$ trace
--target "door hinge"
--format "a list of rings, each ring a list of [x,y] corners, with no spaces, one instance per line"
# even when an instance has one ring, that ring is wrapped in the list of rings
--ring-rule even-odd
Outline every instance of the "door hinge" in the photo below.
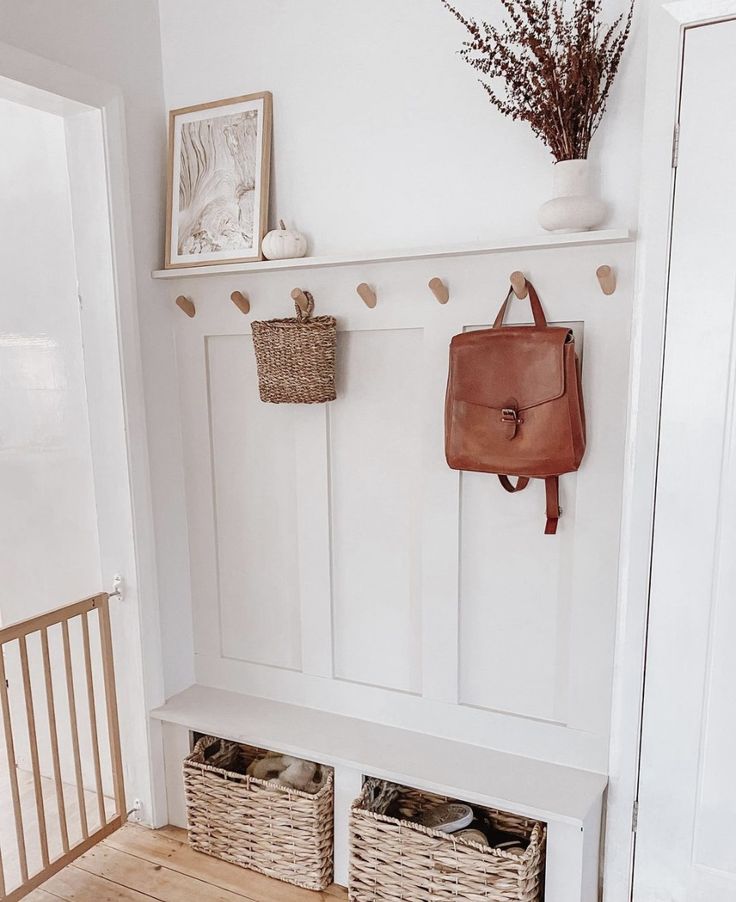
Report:
[[[672,168],[677,168],[679,160],[679,151],[680,129],[680,123],[676,121],[673,131],[672,154]]]
[[[637,832],[638,824],[638,820],[639,804],[638,800],[634,800],[632,808],[632,832],[635,833]]]

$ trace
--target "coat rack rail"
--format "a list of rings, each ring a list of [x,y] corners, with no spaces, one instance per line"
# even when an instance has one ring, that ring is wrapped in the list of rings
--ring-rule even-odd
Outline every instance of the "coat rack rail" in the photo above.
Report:
[[[208,277],[227,274],[240,274],[286,270],[345,266],[363,264],[482,255],[517,252],[540,249],[607,245],[632,241],[635,236],[627,229],[608,229],[575,233],[534,235],[521,238],[438,246],[421,247],[408,250],[380,250],[363,254],[318,256],[256,262],[173,268],[153,271],[152,276],[158,279],[179,279],[189,277]]]

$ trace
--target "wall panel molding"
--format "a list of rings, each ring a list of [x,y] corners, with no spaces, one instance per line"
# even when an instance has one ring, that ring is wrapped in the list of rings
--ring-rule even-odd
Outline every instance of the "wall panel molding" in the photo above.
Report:
[[[606,262],[617,270],[618,292],[604,299],[595,277],[601,250],[594,247],[555,248],[496,256],[372,264],[371,280],[380,302],[371,310],[357,299],[354,285],[366,278],[359,265],[312,271],[305,286],[315,295],[317,313],[335,313],[338,319],[339,400],[327,406],[270,406],[258,401],[249,322],[227,299],[243,277],[187,278],[187,287],[198,308],[196,318],[176,318],[187,476],[197,680],[204,684],[386,722],[595,770],[605,770],[617,584],[617,562],[627,390],[633,248],[623,243],[606,248]],[[505,495],[492,475],[452,472],[444,460],[444,400],[449,342],[453,334],[492,321],[513,269],[521,269],[536,283],[550,322],[574,324],[580,344],[584,335],[583,383],[589,427],[588,451],[580,472],[562,478],[564,514],[557,537],[543,536],[543,494],[535,483],[521,496]],[[289,272],[264,272],[247,276],[253,318],[283,316],[291,309]],[[425,286],[438,273],[450,287],[450,303],[438,305]],[[511,322],[528,322],[530,313],[523,302],[513,303]],[[229,568],[242,572],[242,585],[224,587]]]

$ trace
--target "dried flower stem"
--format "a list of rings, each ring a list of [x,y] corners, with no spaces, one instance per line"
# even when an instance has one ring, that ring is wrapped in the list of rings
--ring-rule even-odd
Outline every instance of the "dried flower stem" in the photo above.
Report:
[[[480,81],[492,104],[510,119],[527,121],[535,134],[547,145],[556,161],[587,158],[591,138],[600,124],[631,28],[634,3],[609,26],[601,22],[602,0],[499,0],[507,15],[499,27],[464,17],[448,0],[440,0],[469,32],[470,38],[463,43],[460,56],[481,75]]]

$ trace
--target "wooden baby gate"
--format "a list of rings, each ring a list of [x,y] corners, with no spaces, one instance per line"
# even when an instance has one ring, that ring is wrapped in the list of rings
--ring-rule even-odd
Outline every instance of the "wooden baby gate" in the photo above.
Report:
[[[0,747],[0,901],[16,902],[123,824],[126,816],[108,593],[102,593],[0,630],[0,705],[2,720]]]

